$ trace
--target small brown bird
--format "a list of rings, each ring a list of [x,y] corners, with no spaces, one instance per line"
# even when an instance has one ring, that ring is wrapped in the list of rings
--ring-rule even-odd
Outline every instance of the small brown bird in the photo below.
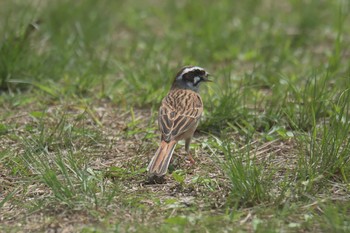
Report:
[[[150,177],[161,177],[165,175],[167,171],[175,146],[179,140],[185,140],[185,148],[188,158],[193,165],[194,161],[190,153],[190,143],[193,135],[196,129],[203,111],[203,104],[200,95],[198,94],[200,83],[211,81],[207,79],[209,75],[203,68],[195,66],[185,66],[176,75],[170,91],[167,96],[163,99],[159,110],[158,119],[158,123],[161,134],[161,144],[151,161],[147,169]]]

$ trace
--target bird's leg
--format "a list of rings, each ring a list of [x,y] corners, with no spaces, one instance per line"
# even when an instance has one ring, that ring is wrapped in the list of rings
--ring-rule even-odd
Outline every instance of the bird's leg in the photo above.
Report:
[[[189,138],[185,140],[185,149],[187,153],[187,161],[190,165],[194,165],[195,163],[195,161],[192,156],[190,150],[190,146],[191,138]]]

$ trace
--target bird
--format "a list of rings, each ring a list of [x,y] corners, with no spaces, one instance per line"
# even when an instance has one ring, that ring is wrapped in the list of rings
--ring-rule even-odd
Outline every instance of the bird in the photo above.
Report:
[[[158,124],[161,135],[161,141],[158,149],[148,165],[147,169],[149,177],[164,177],[167,172],[170,161],[176,145],[181,140],[185,140],[185,148],[189,162],[193,165],[195,162],[190,153],[190,144],[194,133],[197,127],[203,111],[203,104],[201,96],[199,94],[199,88],[202,82],[212,82],[207,78],[210,74],[202,68],[197,66],[185,66],[178,71],[168,94],[163,98],[158,114]]]

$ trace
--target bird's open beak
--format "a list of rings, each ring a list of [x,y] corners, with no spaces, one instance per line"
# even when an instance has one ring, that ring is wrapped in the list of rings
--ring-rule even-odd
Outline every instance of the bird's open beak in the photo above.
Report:
[[[212,80],[211,80],[207,77],[211,76],[208,72],[203,79],[204,82],[212,82]]]

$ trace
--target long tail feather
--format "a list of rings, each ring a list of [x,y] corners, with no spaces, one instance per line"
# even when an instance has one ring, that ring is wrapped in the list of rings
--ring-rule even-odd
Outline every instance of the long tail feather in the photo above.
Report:
[[[165,175],[167,171],[170,162],[175,146],[177,142],[175,141],[171,141],[168,143],[164,141],[162,141],[160,146],[155,154],[152,159],[147,169],[150,176],[156,176],[160,177]]]

